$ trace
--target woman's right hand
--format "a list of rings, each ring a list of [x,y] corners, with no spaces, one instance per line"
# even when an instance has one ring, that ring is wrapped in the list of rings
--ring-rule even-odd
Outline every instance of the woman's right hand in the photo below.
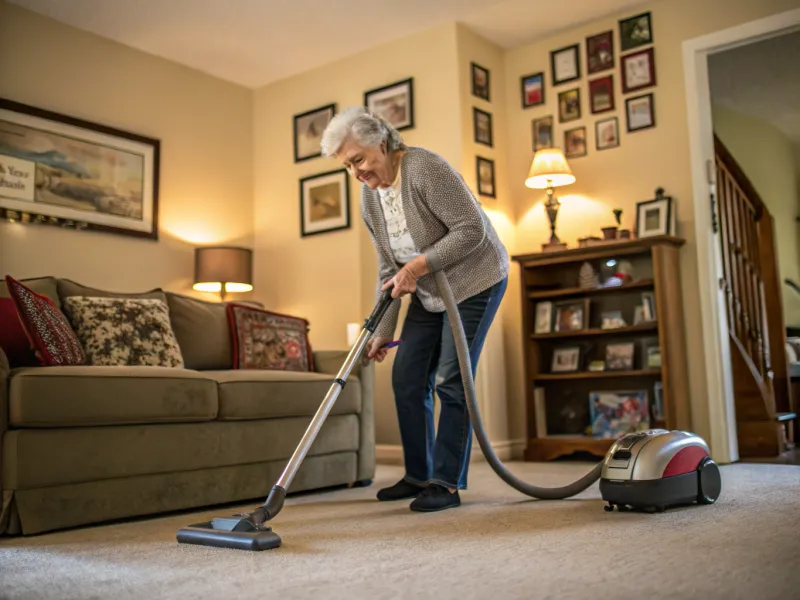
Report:
[[[367,351],[367,358],[374,359],[379,362],[383,362],[389,350],[382,347],[392,341],[391,338],[378,336],[369,341],[366,347]]]

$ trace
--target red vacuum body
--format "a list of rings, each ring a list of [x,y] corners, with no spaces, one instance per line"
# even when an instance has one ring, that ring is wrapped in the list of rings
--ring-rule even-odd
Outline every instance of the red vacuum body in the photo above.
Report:
[[[603,499],[608,502],[607,511],[640,509],[649,512],[661,512],[669,507],[696,504],[712,504],[718,499],[721,489],[721,478],[718,466],[710,456],[708,446],[702,438],[690,432],[654,429],[646,431],[628,434],[616,441],[605,456],[600,481],[600,489]]]

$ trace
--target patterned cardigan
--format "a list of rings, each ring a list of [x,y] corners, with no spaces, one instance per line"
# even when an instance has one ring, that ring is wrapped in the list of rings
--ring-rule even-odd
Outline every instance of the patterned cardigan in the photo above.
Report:
[[[401,169],[402,203],[410,234],[418,250],[425,255],[431,272],[418,280],[416,294],[425,308],[432,312],[443,312],[445,307],[436,285],[434,272],[444,270],[456,301],[460,302],[490,287],[507,276],[509,268],[508,253],[492,225],[460,174],[439,155],[421,148],[409,147],[402,158]],[[392,252],[378,193],[362,183],[361,213],[378,255],[378,280],[376,288],[376,301],[380,297],[382,284],[393,276],[403,266],[396,262]],[[374,336],[392,337],[396,329],[401,299],[395,299],[376,329]]]

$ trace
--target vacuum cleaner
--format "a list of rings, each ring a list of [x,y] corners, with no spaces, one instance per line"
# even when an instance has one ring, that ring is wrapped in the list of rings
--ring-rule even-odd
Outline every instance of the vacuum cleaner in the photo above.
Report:
[[[580,479],[562,487],[544,488],[522,481],[510,473],[494,453],[479,415],[468,345],[452,290],[443,271],[434,273],[438,289],[443,298],[449,322],[453,332],[471,422],[481,450],[492,468],[503,481],[523,494],[542,500],[564,499],[579,494],[599,479],[601,496],[607,503],[604,510],[661,512],[670,507],[714,503],[721,493],[721,479],[718,466],[710,456],[709,448],[702,438],[689,432],[654,429],[626,434],[614,442],[601,462]],[[357,361],[361,359],[365,347],[393,300],[390,287],[380,297],[298,445],[264,504],[250,513],[236,514],[190,525],[179,530],[176,537],[179,543],[258,551],[277,548],[282,540],[267,523],[276,517],[283,507],[287,492],[298,470],[337,399]]]

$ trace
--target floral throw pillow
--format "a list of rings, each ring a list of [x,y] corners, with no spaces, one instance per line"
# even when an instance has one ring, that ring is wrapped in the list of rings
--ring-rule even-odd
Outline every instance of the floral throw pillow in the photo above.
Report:
[[[9,293],[14,302],[22,325],[40,364],[44,366],[74,366],[86,364],[86,358],[80,342],[67,319],[54,302],[45,296],[34,292],[24,285],[10,276],[6,276],[5,279]]]
[[[108,366],[158,366],[182,368],[184,363],[178,342],[171,326],[167,304],[159,299],[72,296],[62,299],[63,308],[85,351],[88,364]]]
[[[226,308],[231,329],[233,352],[233,369],[254,369],[313,372],[313,353],[307,336],[309,324],[306,319],[277,313],[241,304],[231,303]]]

